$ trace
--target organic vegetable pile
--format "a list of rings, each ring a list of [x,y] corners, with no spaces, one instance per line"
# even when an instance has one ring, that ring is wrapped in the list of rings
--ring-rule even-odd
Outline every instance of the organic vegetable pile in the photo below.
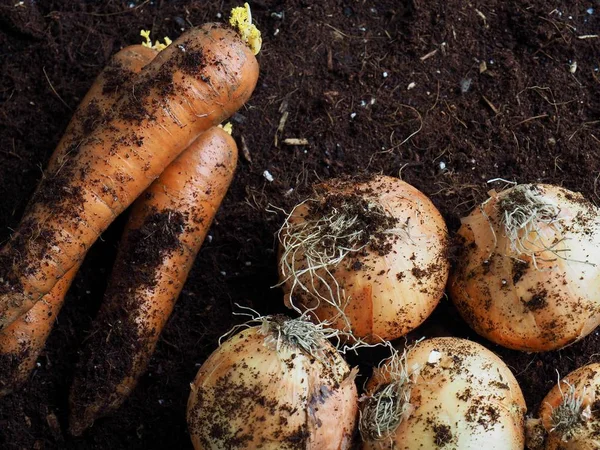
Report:
[[[491,441],[499,448],[523,448],[525,406],[529,448],[597,445],[597,366],[582,367],[598,361],[599,324],[597,179],[600,172],[599,7],[593,2],[538,2],[317,2],[252,2],[252,21],[263,31],[261,53],[255,31],[245,23],[236,31],[209,22],[227,23],[233,2],[14,2],[1,6],[0,146],[0,327],[0,369],[10,368],[0,387],[0,447],[5,448],[183,448],[254,448],[277,439],[276,448],[346,448],[362,437],[364,448],[420,448],[482,448]],[[33,348],[19,347],[27,329],[36,331]],[[362,347],[341,356],[333,345]],[[244,7],[237,11],[238,22],[250,21]],[[210,128],[228,118],[232,125]]]

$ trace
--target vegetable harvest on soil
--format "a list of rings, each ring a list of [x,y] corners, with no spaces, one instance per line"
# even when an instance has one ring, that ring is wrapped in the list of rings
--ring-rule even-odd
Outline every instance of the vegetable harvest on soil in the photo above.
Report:
[[[118,408],[125,400],[145,371],[160,334],[168,319],[213,219],[233,177],[237,160],[237,147],[230,135],[221,128],[214,127],[204,133],[170,165],[134,204],[120,247],[103,303],[83,348],[70,395],[71,412],[70,429],[73,434],[79,435],[98,418]]]
[[[333,337],[338,332],[324,329],[302,318],[292,319],[282,316],[261,318],[261,324],[242,330],[227,340],[202,364],[191,387],[187,411],[188,426],[195,450],[242,449],[288,450],[299,449],[324,450],[349,450],[357,419],[358,401],[355,380],[356,371],[350,369],[337,350],[326,338],[331,332]]]
[[[526,184],[516,186],[498,193],[492,192],[490,198],[463,220],[458,234],[464,239],[463,252],[450,282],[450,292],[455,305],[463,317],[478,333],[496,343],[513,349],[527,351],[547,351],[561,348],[589,335],[600,323],[600,210],[581,195],[557,186]]]
[[[83,136],[83,143],[72,150],[58,171],[44,179],[19,227],[0,252],[0,327],[5,327],[30,308],[47,293],[68,270],[81,261],[88,249],[113,220],[142,193],[170,162],[174,160],[203,131],[221,122],[240,108],[251,95],[258,79],[258,64],[252,51],[233,29],[219,24],[208,24],[185,33],[157,56],[136,78],[131,89],[127,90],[108,113],[102,115],[102,124]]]
[[[600,395],[600,364],[589,364],[574,371],[558,382],[546,396],[542,402],[538,415],[539,419],[527,419],[527,445],[530,450],[592,450],[600,448],[600,413],[599,409]]]
[[[514,376],[500,358],[479,344],[459,338],[434,338],[419,342],[402,355],[397,354],[376,369],[366,388],[367,393],[361,401],[360,429],[364,450],[414,450],[444,448],[466,450],[522,450],[524,446],[524,417],[526,406],[521,390]]]
[[[314,197],[296,206],[279,232],[280,252],[279,272],[287,306],[309,311],[321,321],[327,321],[339,329],[371,342],[395,339],[408,333],[422,323],[433,311],[443,294],[449,271],[447,256],[447,228],[440,214],[428,198],[411,185],[393,177],[376,176],[365,180],[331,180],[316,187]]]
[[[84,143],[84,136],[100,124],[103,115],[112,108],[120,93],[130,88],[133,75],[137,73],[156,56],[157,51],[141,45],[132,45],[116,53],[107,66],[97,78],[78,107],[64,134],[52,155],[46,169],[46,176],[53,176],[60,171],[74,150]],[[79,262],[61,278],[50,292],[46,295],[25,314],[0,332],[0,397],[15,390],[26,381],[36,362],[37,358],[42,350],[63,304],[64,298],[79,267]]]

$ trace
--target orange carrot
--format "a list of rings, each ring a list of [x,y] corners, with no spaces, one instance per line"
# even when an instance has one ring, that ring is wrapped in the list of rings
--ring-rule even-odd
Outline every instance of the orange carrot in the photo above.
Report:
[[[79,435],[98,418],[118,408],[134,388],[138,379],[145,371],[162,329],[168,319],[211,223],[232,179],[237,159],[237,149],[234,141],[224,130],[215,127],[204,133],[166,169],[157,181],[135,202],[122,240],[104,301],[83,349],[70,394],[71,413],[70,426],[72,434]]]
[[[61,309],[66,294],[79,267],[77,263],[54,287],[42,300],[37,303],[26,313],[0,332],[0,397],[12,392],[25,383],[37,360],[53,327],[56,318]],[[80,145],[86,129],[94,128],[101,121],[104,114],[111,109],[117,98],[119,90],[128,89],[132,76],[137,73],[156,56],[156,50],[140,45],[134,45],[117,52],[106,67],[100,74],[80,104],[57,147],[51,157],[46,170],[47,174],[55,174],[60,168],[71,149]]]
[[[0,398],[14,391],[24,384],[34,367],[40,353],[43,348],[64,301],[65,296],[79,267],[78,266],[68,271],[48,294],[24,315],[12,323],[0,333]]]
[[[76,151],[71,152],[55,175],[45,179],[24,219],[5,247],[0,252],[0,327],[4,327],[30,308],[49,291],[64,274],[82,259],[88,249],[113,220],[145,190],[160,174],[201,132],[222,121],[242,106],[252,93],[258,79],[258,64],[252,51],[232,28],[217,24],[210,24],[188,31],[160,53],[140,74],[129,90],[123,94],[102,124],[84,136],[84,141]]]
[[[102,123],[107,118],[111,111],[120,91],[130,85],[133,74],[136,74],[156,56],[157,50],[141,45],[133,45],[125,48],[116,53],[104,70],[100,73],[79,105],[50,159],[46,171],[46,176],[54,176],[71,152],[76,152],[78,147],[83,144],[85,135]]]

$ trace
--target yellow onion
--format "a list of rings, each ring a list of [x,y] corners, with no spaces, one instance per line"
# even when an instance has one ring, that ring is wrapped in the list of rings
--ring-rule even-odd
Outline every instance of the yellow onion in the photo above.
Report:
[[[442,217],[430,200],[416,188],[398,179],[385,176],[376,176],[368,180],[331,180],[316,187],[314,197],[296,206],[279,232],[280,250],[280,283],[283,287],[287,306],[304,310],[310,310],[319,321],[330,323],[335,327],[367,341],[392,340],[408,333],[422,323],[434,310],[443,294],[449,271],[447,256],[447,229]]]
[[[600,322],[600,219],[598,209],[579,194],[555,185],[519,185],[496,194],[493,190],[489,199],[462,221],[458,234],[464,238],[464,249],[450,283],[451,296],[459,312],[476,332],[496,343],[509,348],[526,351],[544,351],[562,348],[584,337],[597,327]]]
[[[560,381],[547,395],[542,402],[539,413],[539,419],[529,419],[527,423],[527,442],[529,450],[596,450],[600,448],[600,364],[590,364],[574,371]]]
[[[261,325],[245,329],[224,342],[202,365],[191,387],[187,411],[188,426],[195,449],[271,449],[344,450],[350,448],[356,423],[358,403],[356,387],[354,381],[356,371],[351,370],[335,348],[326,338],[324,329],[304,319],[292,319],[276,316],[264,318]]]
[[[377,369],[368,384],[366,397],[361,399],[359,427],[363,441],[363,450],[417,450],[438,448],[468,450],[522,450],[524,446],[524,417],[526,406],[519,386],[510,370],[496,355],[482,346],[467,340],[450,337],[425,340],[408,349],[401,358],[397,355]]]

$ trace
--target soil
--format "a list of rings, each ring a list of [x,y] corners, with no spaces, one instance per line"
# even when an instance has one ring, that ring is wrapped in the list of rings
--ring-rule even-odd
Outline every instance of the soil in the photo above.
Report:
[[[233,118],[234,134],[243,155],[233,184],[221,208],[144,377],[120,411],[99,421],[79,439],[67,434],[68,392],[81,343],[85,338],[101,302],[126,217],[120,217],[89,252],[29,383],[20,391],[0,400],[0,449],[125,449],[192,448],[184,418],[189,385],[200,365],[216,347],[218,338],[242,318],[231,315],[237,304],[251,307],[264,314],[285,312],[280,290],[271,288],[277,283],[275,233],[294,204],[311,194],[313,183],[333,177],[367,172],[399,176],[428,195],[443,214],[452,233],[456,232],[460,218],[486,197],[487,189],[502,187],[502,182],[486,182],[498,178],[526,183],[542,182],[562,185],[598,204],[597,180],[600,169],[600,38],[577,38],[600,32],[600,5],[597,1],[495,0],[383,0],[371,3],[348,0],[259,0],[252,3],[254,19],[264,35],[260,80],[251,101]],[[111,55],[127,44],[142,42],[138,30],[151,29],[153,38],[176,37],[186,28],[225,16],[234,3],[228,0],[198,2],[153,0],[90,2],[83,0],[1,0],[0,13],[0,242],[6,239],[17,224],[76,106]],[[471,331],[446,299],[417,333],[429,336],[452,334],[477,340],[499,354],[516,374],[532,412],[557,378],[586,363],[600,361],[600,336],[597,332],[561,351],[534,355],[503,349],[481,339]],[[351,358],[351,362],[366,367],[384,355],[372,350]],[[307,145],[285,145],[286,138],[307,139]]]

